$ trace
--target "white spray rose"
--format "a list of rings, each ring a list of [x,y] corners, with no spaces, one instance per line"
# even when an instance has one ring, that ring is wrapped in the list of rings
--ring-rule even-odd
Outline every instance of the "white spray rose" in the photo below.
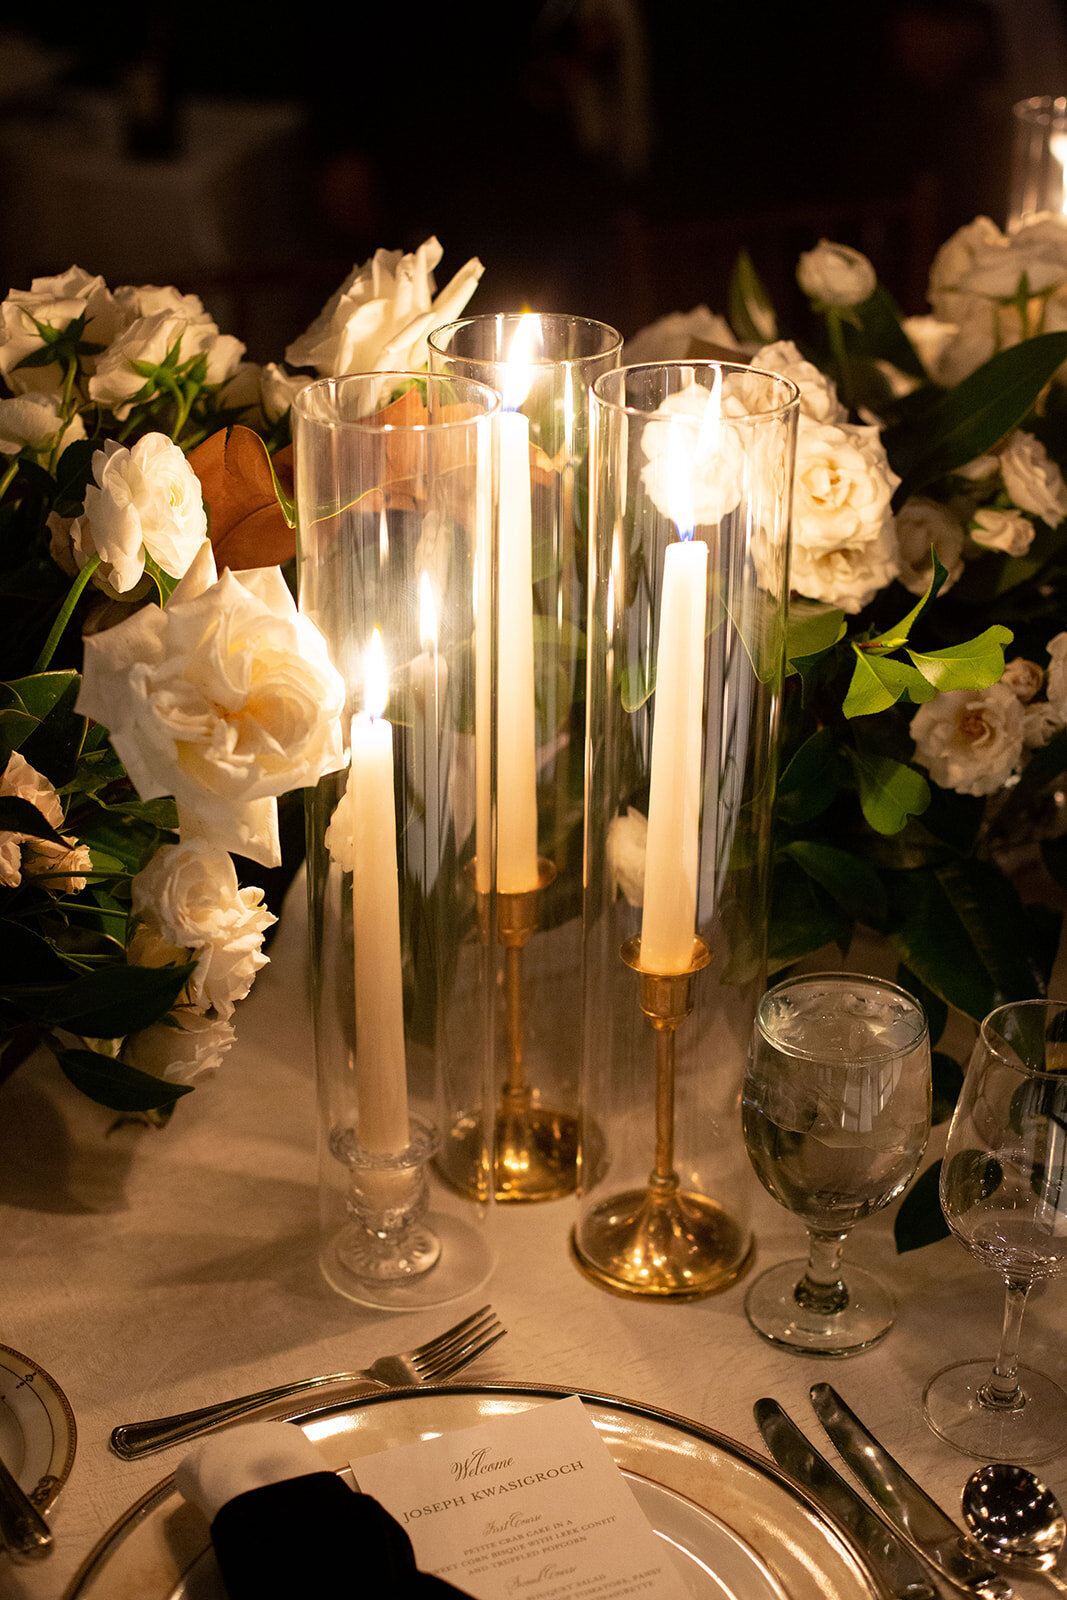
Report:
[[[1001,470],[1006,490],[1019,508],[1038,517],[1050,527],[1055,528],[1067,517],[1067,488],[1058,465],[1050,458],[1041,442],[1032,434],[1019,430],[1011,434],[999,453]]]
[[[198,962],[190,983],[191,999],[199,1010],[212,1009],[225,1019],[232,1015],[235,1002],[247,996],[257,971],[268,962],[262,950],[264,932],[276,919],[263,904],[263,890],[255,887],[239,888],[233,861],[224,850],[194,840],[161,847],[131,883],[132,907],[138,922],[127,956],[132,965],[157,966],[186,960],[190,951]]]
[[[898,575],[902,584],[913,594],[919,595],[925,592],[932,574],[931,546],[948,573],[942,588],[942,593],[951,587],[963,571],[962,551],[964,543],[964,531],[958,520],[940,503],[920,496],[909,497],[895,518],[895,522],[901,569]]]
[[[84,514],[68,530],[79,567],[95,552],[101,557],[100,577],[117,594],[129,593],[141,579],[148,555],[170,576],[182,577],[207,536],[207,523],[200,483],[180,448],[161,433],[149,433],[128,450],[110,439],[92,456],[93,480],[86,489]]]
[[[958,690],[941,694],[918,708],[911,722],[911,734],[915,744],[915,758],[941,787],[976,796],[988,795],[1000,789],[1018,769],[1023,755],[1024,717],[1022,705],[1010,688],[999,682],[981,691]]]
[[[707,305],[700,305],[685,313],[675,312],[659,318],[626,341],[623,360],[629,365],[688,358],[692,354],[694,342],[735,350],[739,348],[729,326],[722,317],[711,312]]]
[[[609,825],[606,842],[606,858],[614,893],[621,891],[629,906],[636,907],[643,905],[643,897],[648,824],[646,816],[632,807],[628,807],[625,815],[620,814],[613,818]]]
[[[130,295],[144,296],[150,306],[162,301],[159,308],[138,316],[128,323],[98,360],[95,373],[89,380],[89,394],[94,401],[111,409],[119,419],[128,416],[134,399],[149,384],[149,394],[156,392],[149,379],[135,368],[135,362],[159,367],[177,346],[181,365],[200,355],[206,356],[205,383],[219,386],[232,377],[239,367],[245,346],[230,335],[221,335],[196,296],[180,296],[174,290],[128,291]],[[167,303],[171,296],[178,304]],[[129,301],[127,309],[138,302]]]
[[[1043,747],[1064,725],[1052,707],[1042,700],[1023,706],[1023,742],[1027,749],[1035,749]]]
[[[806,360],[794,342],[787,340],[781,340],[761,347],[752,358],[752,367],[771,371],[790,380],[800,389],[800,414],[815,422],[836,424],[847,420],[847,410],[838,398],[836,387],[816,366]]]
[[[44,887],[55,893],[78,894],[85,888],[85,875],[92,870],[90,851],[73,837],[62,833],[63,809],[57,791],[48,779],[29,764],[18,751],[13,751],[0,778],[0,795],[24,799],[34,805],[44,819],[64,840],[63,844],[10,830],[0,830],[0,884],[15,888],[21,881],[23,874],[40,879]]]
[[[877,288],[877,276],[869,259],[854,248],[822,239],[813,250],[800,254],[796,272],[797,280],[802,290],[811,300],[827,306],[850,307],[866,301]]]
[[[413,254],[379,249],[371,260],[355,268],[308,329],[284,352],[288,363],[296,367],[312,367],[321,377],[379,370],[419,370],[427,364],[427,337],[433,329],[460,316],[484,271],[480,262],[472,257],[439,294],[435,294],[434,270],[442,256],[442,246],[431,236]]]
[[[179,1008],[165,1019],[127,1038],[122,1048],[122,1059],[138,1070],[167,1081],[189,1086],[199,1078],[213,1076],[236,1038],[232,1025],[226,1020],[209,1017],[187,1008]]]
[[[299,614],[278,567],[217,577],[210,547],[206,542],[165,607],[144,607],[119,625],[86,640],[83,677],[76,709],[111,729],[111,741],[142,799],[175,796],[183,838],[206,838],[220,848],[272,866],[280,864],[276,796],[311,784],[343,764],[340,723],[345,688],[316,626]]]
[[[1007,663],[1000,681],[1006,686],[1010,688],[1023,705],[1030,703],[1041,690],[1044,684],[1045,674],[1043,670],[1038,664],[1019,657]]]
[[[1003,552],[1011,556],[1022,556],[1029,548],[1035,533],[1033,522],[1023,513],[1016,510],[999,510],[993,506],[977,508],[968,526],[968,530],[974,542],[984,547]]]
[[[59,365],[19,367],[19,362],[42,349],[46,343],[36,324],[63,331],[84,314],[86,321],[82,337],[89,342],[106,345],[117,327],[118,317],[114,302],[102,277],[91,275],[74,265],[61,275],[33,279],[30,290],[12,290],[0,305],[0,373],[13,393],[60,391],[66,375]],[[87,371],[92,371],[96,357],[85,357],[82,363]]]
[[[745,459],[736,431],[724,415],[716,422],[714,393],[694,382],[666,396],[642,430],[641,447],[646,460],[640,479],[651,501],[662,514],[676,521],[683,533],[693,527],[716,524],[737,507],[740,500]],[[689,425],[671,419],[691,418]]]
[[[1067,632],[1061,632],[1052,639],[1047,646],[1050,662],[1046,677],[1046,696],[1061,724],[1067,724]]]
[[[86,438],[84,423],[80,415],[74,415],[65,425],[57,397],[38,393],[29,393],[0,400],[0,455],[13,456],[27,449],[42,458],[49,457],[59,442],[60,453],[76,440]]]

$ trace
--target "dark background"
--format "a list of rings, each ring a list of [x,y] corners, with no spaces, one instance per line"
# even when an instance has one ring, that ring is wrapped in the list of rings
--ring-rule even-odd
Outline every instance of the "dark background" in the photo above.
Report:
[[[878,0],[774,7],[745,0],[554,0],[427,6],[381,0],[325,18],[319,8],[288,6],[277,23],[230,6],[148,23],[145,11],[85,11],[85,21],[0,29],[0,264],[7,285],[77,264],[119,281],[172,282],[201,293],[224,330],[245,338],[255,359],[278,358],[350,268],[381,246],[410,249],[435,232],[445,248],[439,283],[475,253],[487,266],[474,309],[556,309],[603,318],[629,334],[656,315],[702,302],[725,311],[729,267],[744,244],[778,299],[790,303],[796,254],[825,235],[865,249],[906,311],[921,311],[931,254],[952,230],[982,211],[1005,223],[1012,102],[1029,94],[1067,92],[1065,0]],[[219,105],[235,117],[264,102],[285,115],[227,167]],[[204,134],[203,104],[215,104],[211,135]],[[191,156],[198,130],[212,148]]]

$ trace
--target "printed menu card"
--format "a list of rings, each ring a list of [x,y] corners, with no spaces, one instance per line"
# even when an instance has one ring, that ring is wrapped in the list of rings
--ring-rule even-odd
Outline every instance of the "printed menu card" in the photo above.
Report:
[[[377,1499],[410,1535],[418,1565],[483,1600],[627,1600],[631,1595],[666,1600],[689,1600],[691,1592],[667,1544],[657,1537],[580,1400],[576,1395],[514,1414],[488,1418],[473,1427],[350,1462],[359,1490]]]

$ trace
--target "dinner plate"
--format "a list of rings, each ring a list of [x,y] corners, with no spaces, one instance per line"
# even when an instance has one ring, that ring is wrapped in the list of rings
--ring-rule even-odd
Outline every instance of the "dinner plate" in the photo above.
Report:
[[[71,1471],[76,1447],[76,1427],[70,1403],[54,1379],[29,1357],[0,1344],[0,1456],[37,1509],[45,1511],[52,1505]]]
[[[291,1415],[320,1450],[326,1465],[342,1473],[352,1459],[473,1426],[489,1417],[516,1413],[577,1392],[617,1465],[626,1474],[655,1531],[674,1545],[695,1600],[871,1600],[883,1592],[846,1534],[799,1486],[752,1450],[696,1422],[624,1399],[550,1386],[450,1385],[390,1391]],[[75,1577],[63,1600],[224,1600],[201,1513],[181,1499],[168,1477],[134,1505],[105,1535]]]

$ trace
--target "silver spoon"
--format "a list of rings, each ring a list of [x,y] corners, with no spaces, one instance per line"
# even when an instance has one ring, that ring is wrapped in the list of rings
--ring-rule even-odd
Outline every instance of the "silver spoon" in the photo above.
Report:
[[[962,1514],[971,1534],[988,1552],[1003,1561],[1043,1573],[1059,1589],[1067,1594],[1067,1580],[1056,1570],[1067,1538],[1067,1519],[1054,1493],[1033,1473],[1017,1465],[993,1463],[976,1470],[965,1483],[962,1498]]]

